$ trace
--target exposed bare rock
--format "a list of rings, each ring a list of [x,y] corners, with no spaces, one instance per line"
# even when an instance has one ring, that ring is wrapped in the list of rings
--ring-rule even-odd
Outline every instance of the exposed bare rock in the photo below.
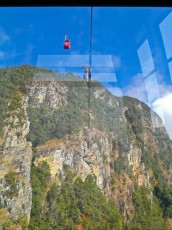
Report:
[[[32,105],[36,105],[35,106],[46,103],[50,107],[48,108],[53,109],[63,105],[67,103],[66,94],[66,93],[68,90],[68,89],[63,83],[56,81],[44,81],[40,82],[35,81],[33,85],[31,86],[30,91],[30,97]]]
[[[30,177],[32,154],[32,144],[26,140],[26,136],[29,131],[29,123],[26,111],[28,101],[28,97],[21,97],[21,107],[15,111],[9,112],[8,116],[5,122],[4,133],[3,139],[1,143],[0,158],[0,200],[1,210],[3,214],[0,217],[0,222],[3,223],[3,221],[14,218],[15,219],[24,215],[26,215],[29,223],[32,200],[32,191],[30,183]]]
[[[110,196],[111,193],[110,186],[110,161],[111,145],[109,145],[108,138],[106,134],[94,129],[93,130],[86,128],[80,131],[79,135],[70,136],[70,139],[60,140],[62,141],[56,140],[49,141],[41,146],[37,147],[37,156],[35,161],[35,165],[36,164],[41,161],[47,161],[50,167],[52,179],[59,175],[64,175],[64,165],[68,165],[72,171],[76,172],[77,176],[80,176],[84,181],[88,174],[92,174],[95,178],[97,184],[105,195]]]

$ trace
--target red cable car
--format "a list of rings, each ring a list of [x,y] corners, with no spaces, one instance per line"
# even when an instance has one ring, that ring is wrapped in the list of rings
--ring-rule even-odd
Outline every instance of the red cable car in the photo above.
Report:
[[[71,40],[67,39],[67,35],[65,36],[64,45],[64,49],[70,49],[71,48],[70,41]]]

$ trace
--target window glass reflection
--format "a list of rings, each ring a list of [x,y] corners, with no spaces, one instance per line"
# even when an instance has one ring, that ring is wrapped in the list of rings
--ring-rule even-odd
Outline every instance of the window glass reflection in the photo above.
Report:
[[[172,58],[172,32],[171,28],[172,22],[172,13],[170,13],[160,24],[159,26],[160,28],[161,33],[163,40],[164,45],[167,58],[168,60],[171,56]]]
[[[171,84],[172,82],[172,62],[169,62],[168,65],[171,79]]]
[[[160,95],[157,79],[155,72],[154,74],[153,74],[147,78],[146,78],[144,82],[145,82],[146,94],[147,94],[148,102],[151,105],[153,101],[160,97]]]
[[[138,54],[139,59],[143,75],[145,77],[154,69],[154,65],[152,56],[148,41],[147,38],[145,41],[140,47],[137,52]]]

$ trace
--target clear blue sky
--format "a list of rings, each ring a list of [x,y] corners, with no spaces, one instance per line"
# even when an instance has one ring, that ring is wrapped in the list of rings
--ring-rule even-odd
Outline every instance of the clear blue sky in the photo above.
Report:
[[[161,116],[172,138],[172,125],[170,120],[172,116],[172,112],[168,103],[172,103],[172,92],[171,88],[172,84],[172,33],[170,25],[172,22],[172,7],[101,7],[92,7],[92,44],[91,48],[92,62],[92,78],[101,81],[113,94],[118,96],[127,95],[138,98],[146,103],[156,111]],[[0,67],[27,64],[35,66],[43,66],[61,72],[73,72],[82,77],[82,65],[89,64],[90,47],[91,11],[91,7],[88,6],[80,7],[75,6],[71,7],[38,7],[34,6],[20,7],[0,7]],[[71,41],[71,50],[64,50],[62,44],[66,33]]]

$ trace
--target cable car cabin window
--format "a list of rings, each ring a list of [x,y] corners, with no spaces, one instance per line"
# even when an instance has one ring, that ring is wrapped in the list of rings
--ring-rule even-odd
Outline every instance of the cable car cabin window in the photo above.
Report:
[[[69,40],[65,40],[64,43],[64,49],[70,49],[70,41]]]

